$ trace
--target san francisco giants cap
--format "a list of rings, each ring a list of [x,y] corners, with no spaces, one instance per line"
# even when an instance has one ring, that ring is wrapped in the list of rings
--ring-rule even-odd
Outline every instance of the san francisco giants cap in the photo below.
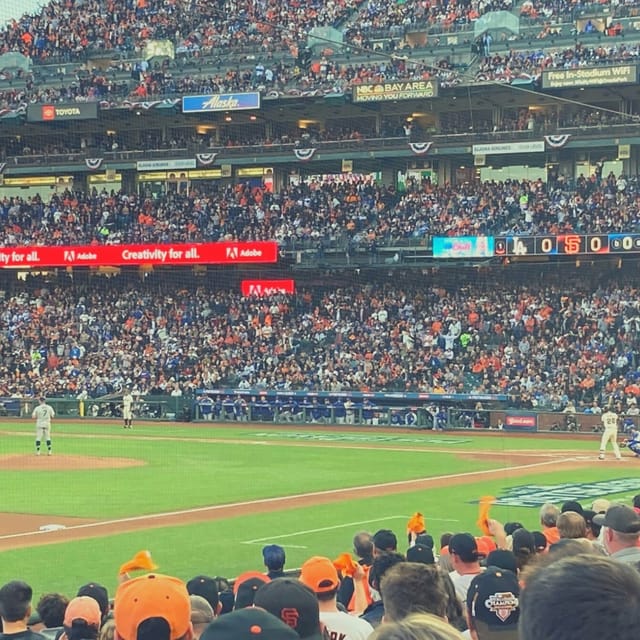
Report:
[[[319,603],[315,593],[298,579],[287,577],[281,577],[263,585],[259,588],[255,596],[254,605],[262,608],[279,618],[298,633],[302,640],[321,640],[323,636],[320,629]]]

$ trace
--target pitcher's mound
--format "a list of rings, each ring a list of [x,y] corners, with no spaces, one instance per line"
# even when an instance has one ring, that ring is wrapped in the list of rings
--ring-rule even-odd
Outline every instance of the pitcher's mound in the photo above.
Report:
[[[128,467],[143,466],[146,462],[136,459],[113,457],[102,457],[56,454],[48,456],[44,450],[40,456],[20,454],[12,454],[0,455],[0,470],[50,470],[86,470],[123,468]]]

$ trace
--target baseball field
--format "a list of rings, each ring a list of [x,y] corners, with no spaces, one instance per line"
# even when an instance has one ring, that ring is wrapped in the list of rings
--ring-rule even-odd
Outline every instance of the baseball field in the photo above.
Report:
[[[118,567],[141,549],[149,549],[160,571],[188,579],[199,573],[230,577],[249,569],[262,570],[261,547],[269,542],[283,545],[287,553],[287,568],[297,567],[312,554],[335,556],[351,549],[352,534],[360,530],[393,529],[403,547],[407,519],[418,510],[424,514],[429,533],[436,537],[448,530],[477,532],[477,499],[487,494],[498,497],[491,515],[504,522],[518,520],[532,530],[538,529],[538,507],[547,500],[557,503],[576,498],[587,505],[596,497],[607,496],[628,502],[640,489],[640,461],[625,451],[624,462],[597,461],[598,435],[514,435],[503,432],[437,432],[350,426],[328,427],[315,425],[288,427],[270,424],[214,425],[149,422],[124,431],[119,424],[100,422],[55,422],[53,456],[34,456],[32,421],[0,422],[2,449],[0,456],[0,549],[2,553],[2,582],[19,577],[33,585],[36,597],[51,590],[73,595],[80,584],[94,579],[114,591]]]

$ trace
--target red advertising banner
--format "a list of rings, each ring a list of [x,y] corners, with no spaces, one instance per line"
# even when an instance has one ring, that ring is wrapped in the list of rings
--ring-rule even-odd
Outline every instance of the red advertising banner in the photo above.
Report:
[[[220,243],[122,245],[32,246],[9,248],[0,248],[0,268],[28,268],[96,266],[133,266],[145,264],[158,265],[231,264],[256,263],[277,263],[278,251],[277,242],[218,242]]]
[[[256,296],[260,297],[277,294],[291,294],[295,293],[295,284],[294,280],[287,279],[285,280],[243,280],[241,283],[241,292],[243,296]]]

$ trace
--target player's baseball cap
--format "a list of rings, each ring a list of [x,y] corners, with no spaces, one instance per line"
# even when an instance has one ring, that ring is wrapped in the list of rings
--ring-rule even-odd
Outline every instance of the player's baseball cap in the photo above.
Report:
[[[488,567],[486,571],[474,577],[468,589],[466,604],[471,623],[476,629],[479,640],[517,640],[518,636],[519,604],[520,589],[517,577],[513,572],[496,567]]]
[[[206,628],[201,636],[201,640],[301,640],[295,630],[270,613],[262,609],[254,607],[248,607],[243,609],[233,611],[217,618]]]
[[[302,565],[300,575],[300,580],[316,593],[328,593],[338,588],[340,582],[337,570],[329,558],[320,556],[313,556]]]
[[[68,604],[65,611],[63,626],[70,629],[79,623],[86,626],[100,628],[102,617],[100,607],[97,601],[93,598],[89,596],[79,596],[72,599]]]
[[[605,514],[596,514],[593,518],[593,524],[607,527],[621,533],[636,533],[640,532],[640,514],[636,513],[634,509],[622,504],[612,504],[608,509]]]
[[[320,628],[319,607],[318,599],[313,591],[299,580],[295,578],[281,577],[261,586],[257,591],[254,602],[256,607],[260,607],[277,617],[297,632],[302,640],[322,640],[323,636]]]
[[[469,533],[459,533],[453,535],[449,541],[448,548],[450,554],[456,554],[462,562],[473,562],[480,559],[480,555],[475,537]]]
[[[240,609],[253,606],[254,598],[257,591],[262,585],[270,581],[270,578],[265,574],[254,571],[247,571],[236,578],[233,585],[234,599],[234,609]]]
[[[114,615],[116,631],[123,640],[136,640],[139,625],[146,620],[153,618],[163,619],[167,623],[170,633],[169,640],[176,640],[184,635],[191,627],[190,615],[191,611],[189,596],[185,583],[177,578],[159,574],[148,574],[123,582],[117,589],[114,602]]]
[[[100,584],[92,582],[82,586],[78,589],[77,596],[88,596],[94,598],[98,603],[103,617],[108,615],[110,608],[109,596],[106,588]]]

